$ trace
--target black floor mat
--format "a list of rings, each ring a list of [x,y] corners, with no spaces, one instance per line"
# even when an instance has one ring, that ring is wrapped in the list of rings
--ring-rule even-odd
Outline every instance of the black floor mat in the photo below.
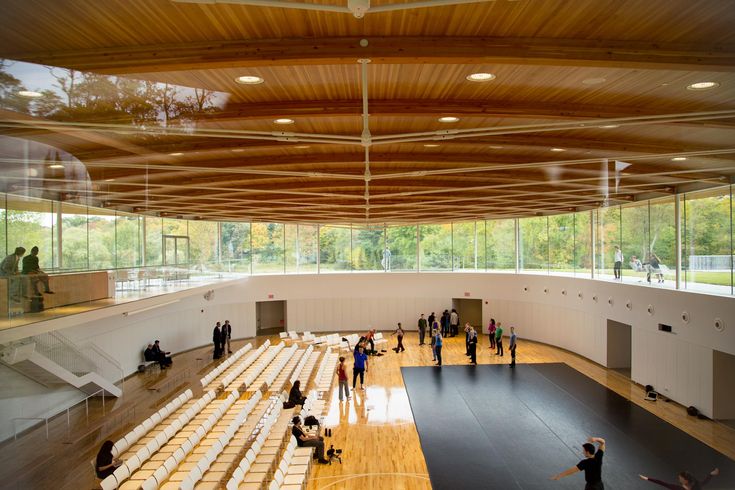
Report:
[[[431,480],[434,489],[579,489],[585,487],[583,474],[579,473],[558,481],[550,481],[549,477],[576,464],[583,457],[581,446],[589,435],[605,438],[608,446],[603,464],[603,479],[606,489],[657,488],[637,478],[640,473],[673,482],[679,470],[687,469],[702,477],[715,466],[721,468],[721,476],[713,479],[707,489],[735,489],[735,462],[564,364],[517,365],[514,370],[505,365],[422,367],[403,367],[402,372]]]

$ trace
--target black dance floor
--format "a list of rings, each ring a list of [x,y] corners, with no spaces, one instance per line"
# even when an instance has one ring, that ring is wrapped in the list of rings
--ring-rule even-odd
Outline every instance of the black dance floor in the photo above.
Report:
[[[735,462],[564,364],[523,364],[512,370],[506,365],[422,367],[403,367],[402,372],[433,487],[437,490],[450,489],[584,489],[584,473],[577,473],[559,481],[550,481],[549,477],[576,464],[583,457],[581,446],[590,435],[606,438],[607,446],[603,467],[603,480],[606,489],[662,488],[637,478],[643,474],[675,483],[677,472],[686,469],[701,478],[714,467],[720,467],[721,475],[713,480],[705,489],[735,489]]]

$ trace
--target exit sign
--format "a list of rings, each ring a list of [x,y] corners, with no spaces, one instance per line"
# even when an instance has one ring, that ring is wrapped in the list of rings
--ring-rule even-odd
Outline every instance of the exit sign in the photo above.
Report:
[[[466,297],[470,297],[471,295],[471,293],[469,292],[464,292],[464,296]]]
[[[270,293],[268,295],[268,299],[272,299],[274,298],[274,294]]]

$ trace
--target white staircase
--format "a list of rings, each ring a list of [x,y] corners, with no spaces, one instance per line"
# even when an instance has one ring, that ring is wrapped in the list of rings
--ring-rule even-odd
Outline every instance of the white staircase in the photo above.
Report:
[[[28,338],[4,347],[0,353],[0,361],[15,370],[43,385],[49,387],[56,385],[71,385],[90,395],[97,394],[119,397],[123,390],[114,383],[124,377],[119,363],[92,343],[78,346],[58,332],[50,332],[37,336]]]

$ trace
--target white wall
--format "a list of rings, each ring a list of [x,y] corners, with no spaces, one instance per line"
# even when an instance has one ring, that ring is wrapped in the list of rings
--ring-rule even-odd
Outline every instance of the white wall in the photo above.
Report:
[[[133,373],[139,362],[141,350],[148,341],[160,339],[164,348],[174,353],[210,343],[214,322],[229,319],[233,325],[233,338],[253,337],[255,330],[255,301],[287,300],[287,326],[294,331],[359,331],[369,326],[389,331],[400,321],[408,330],[415,330],[418,317],[451,308],[452,298],[470,297],[483,300],[483,322],[486,326],[491,316],[508,327],[515,326],[520,339],[531,339],[566,348],[605,366],[607,353],[607,318],[632,325],[632,377],[637,383],[654,385],[661,393],[685,405],[694,405],[711,417],[713,404],[712,348],[735,355],[735,299],[651,287],[563,277],[535,275],[451,273],[391,273],[387,274],[336,274],[273,276],[256,276],[225,284],[171,294],[34,325],[0,333],[0,341],[61,327],[66,335],[79,342],[91,340],[121,361],[127,373]],[[16,383],[14,387],[0,388],[0,434],[8,435],[8,419],[19,412],[20,403],[12,394],[21,388]],[[168,301],[174,298],[180,302],[126,317],[121,313]],[[721,333],[713,327],[715,317],[729,323]],[[203,300],[203,291],[216,288],[214,301]],[[672,325],[673,333],[658,332],[658,322]],[[33,404],[27,396],[23,403],[28,406],[48,406],[45,400]],[[690,319],[686,324],[681,317],[685,310]],[[652,304],[652,315],[646,310]]]

